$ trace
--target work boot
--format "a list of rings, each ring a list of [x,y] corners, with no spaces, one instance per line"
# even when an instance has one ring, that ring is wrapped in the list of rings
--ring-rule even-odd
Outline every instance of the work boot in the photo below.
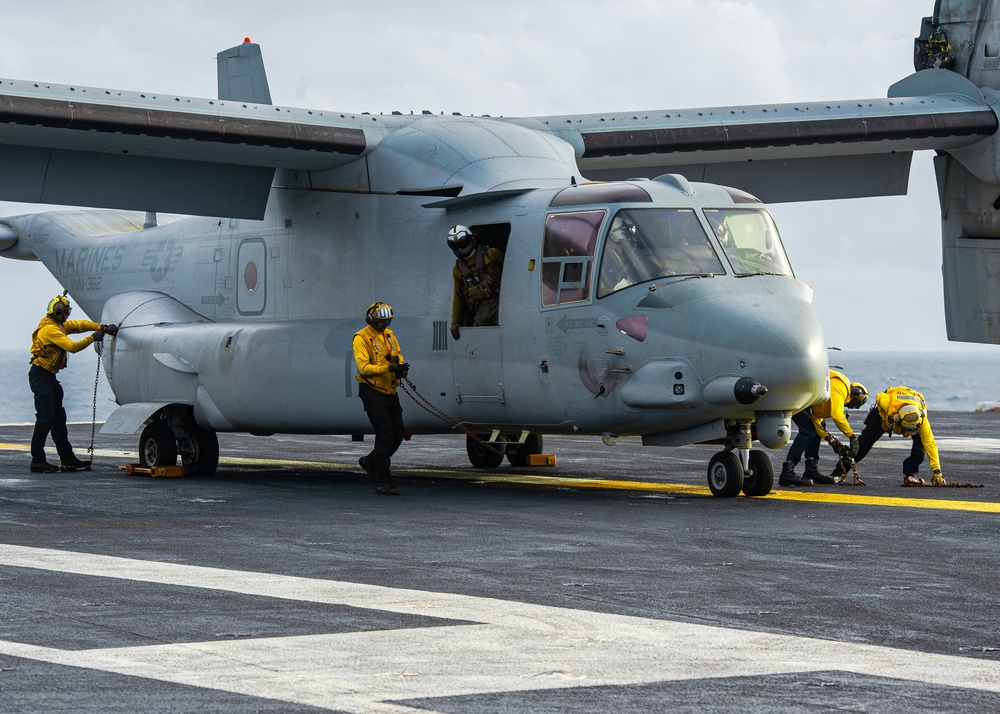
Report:
[[[375,479],[375,471],[374,467],[370,464],[367,456],[361,456],[358,461],[359,465],[367,474],[374,482]]]
[[[91,468],[91,461],[83,461],[74,456],[62,460],[62,470],[68,472],[74,472],[80,470],[89,471]]]
[[[824,485],[831,485],[839,483],[842,479],[838,466],[830,476],[824,475],[819,472],[816,459],[807,459],[805,473],[812,478],[815,484]]]
[[[400,493],[397,487],[390,483],[378,483],[376,486],[376,491],[377,495],[399,495]]]
[[[796,463],[791,461],[784,461],[781,473],[779,477],[779,485],[784,486],[809,486],[813,485],[813,480],[806,478],[799,478],[794,471]]]
[[[42,460],[43,461],[32,461],[29,468],[31,473],[53,473],[59,471],[59,467]]]

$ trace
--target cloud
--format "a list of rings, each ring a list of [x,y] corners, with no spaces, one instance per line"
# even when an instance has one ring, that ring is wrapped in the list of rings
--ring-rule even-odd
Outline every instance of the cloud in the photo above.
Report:
[[[934,2],[843,0],[835,4],[776,0],[572,1],[481,3],[458,2],[300,3],[282,12],[270,1],[177,2],[170,5],[94,0],[85,4],[65,1],[11,4],[5,11],[5,41],[0,49],[1,75],[17,78],[198,96],[216,94],[215,53],[249,36],[262,45],[274,103],[331,110],[385,112],[396,110],[515,116],[656,109],[885,96],[886,87],[912,71],[912,40]],[[917,159],[908,196],[773,207],[798,277],[814,287],[816,307],[831,343],[847,349],[969,349],[946,341],[944,332],[939,220],[934,182],[926,155]],[[0,298],[6,322],[0,349],[24,349],[47,300],[61,288],[40,266],[0,259]],[[918,284],[903,307],[896,302],[900,287],[887,277],[889,267],[906,265]],[[0,215],[34,211],[37,207],[0,204]]]

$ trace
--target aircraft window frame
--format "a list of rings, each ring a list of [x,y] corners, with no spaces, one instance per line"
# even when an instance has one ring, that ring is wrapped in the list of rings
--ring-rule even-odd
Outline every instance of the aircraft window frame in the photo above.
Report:
[[[620,209],[611,221],[603,242],[595,296],[600,300],[633,285],[679,276],[712,276],[726,273],[725,267],[711,241],[709,236],[694,207],[628,207]]]
[[[743,277],[754,275],[773,275],[795,278],[778,230],[772,216],[764,207],[754,208],[726,208],[702,208],[708,224],[715,234],[736,276]],[[763,218],[763,225],[755,228],[751,223],[741,219],[751,215]]]
[[[745,204],[750,203],[762,205],[762,202],[755,196],[742,190],[726,186],[721,186],[728,193],[735,204]]]
[[[605,208],[592,210],[550,213],[546,217],[542,246],[540,286],[542,307],[549,308],[571,303],[590,301],[593,267],[598,238],[608,212]]]
[[[560,191],[553,197],[550,203],[550,207],[562,207],[582,205],[621,203],[652,203],[652,198],[646,190],[638,184],[618,181],[604,183],[600,182],[579,184],[575,184]]]

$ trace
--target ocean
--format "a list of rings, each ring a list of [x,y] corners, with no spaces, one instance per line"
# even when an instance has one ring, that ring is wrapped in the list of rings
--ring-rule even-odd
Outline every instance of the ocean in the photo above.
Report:
[[[962,352],[860,352],[830,351],[830,367],[846,374],[851,381],[863,383],[870,392],[870,405],[876,393],[892,386],[907,386],[923,394],[926,400],[928,411],[976,411],[977,403],[988,402],[1000,403],[1000,346],[996,346],[995,351],[989,350]]]
[[[830,352],[830,363],[854,381],[863,383],[872,395],[890,386],[905,385],[923,393],[928,403],[928,411],[974,411],[979,402],[1000,402],[1000,345],[994,354],[990,351],[962,352]],[[90,422],[95,411],[97,422],[104,421],[116,408],[113,394],[102,372],[97,380],[96,402],[94,392],[98,363],[95,351],[89,349],[69,357],[69,366],[58,375],[65,392],[64,404],[69,421]],[[31,393],[27,383],[28,351],[0,350],[0,374],[6,374],[8,387],[0,395],[0,423],[34,423],[34,412]]]
[[[102,371],[97,381],[97,397],[95,403],[94,392],[98,363],[96,352],[88,347],[85,351],[68,355],[68,366],[58,374],[58,378],[64,389],[64,405],[69,422],[90,422],[96,403],[96,421],[103,422],[116,408],[113,393]],[[0,374],[4,374],[7,387],[0,396],[0,423],[34,423],[33,397],[28,384],[29,354],[27,350],[0,350]]]

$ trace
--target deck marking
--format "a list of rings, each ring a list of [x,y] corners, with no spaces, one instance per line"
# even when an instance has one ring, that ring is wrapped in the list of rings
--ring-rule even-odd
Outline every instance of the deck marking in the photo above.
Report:
[[[516,473],[503,473],[485,474],[479,470],[442,470],[425,467],[399,468],[398,475],[425,474],[440,478],[476,483],[504,483],[530,485],[554,488],[569,488],[647,492],[711,497],[711,490],[706,486],[686,484],[534,474],[519,469]],[[927,489],[920,490],[920,497],[913,488],[914,497],[864,496],[851,486],[831,486],[832,490],[775,490],[766,496],[758,498],[790,501],[962,511],[967,512],[1000,513],[1000,502],[955,500],[925,497],[930,493]],[[354,463],[299,460],[247,458],[241,457],[220,457],[220,464],[232,466],[279,466],[334,470],[359,471]],[[133,452],[95,449],[95,456],[129,459]],[[15,450],[26,451],[30,448],[24,444],[0,443],[0,450]],[[936,488],[933,493],[947,493],[949,488]],[[843,488],[852,488],[852,493],[843,492]],[[902,446],[897,439],[894,446]]]
[[[837,671],[1000,693],[1000,662],[893,648],[554,607],[480,597],[170,563],[21,546],[0,544],[0,564],[24,569],[23,578],[30,578],[32,569],[111,578],[127,581],[205,588],[296,601],[332,604],[479,623],[376,631],[72,650],[0,641],[0,654],[344,711],[383,714],[426,714],[427,710],[396,704],[402,700],[589,686],[625,685],[693,679]]]

